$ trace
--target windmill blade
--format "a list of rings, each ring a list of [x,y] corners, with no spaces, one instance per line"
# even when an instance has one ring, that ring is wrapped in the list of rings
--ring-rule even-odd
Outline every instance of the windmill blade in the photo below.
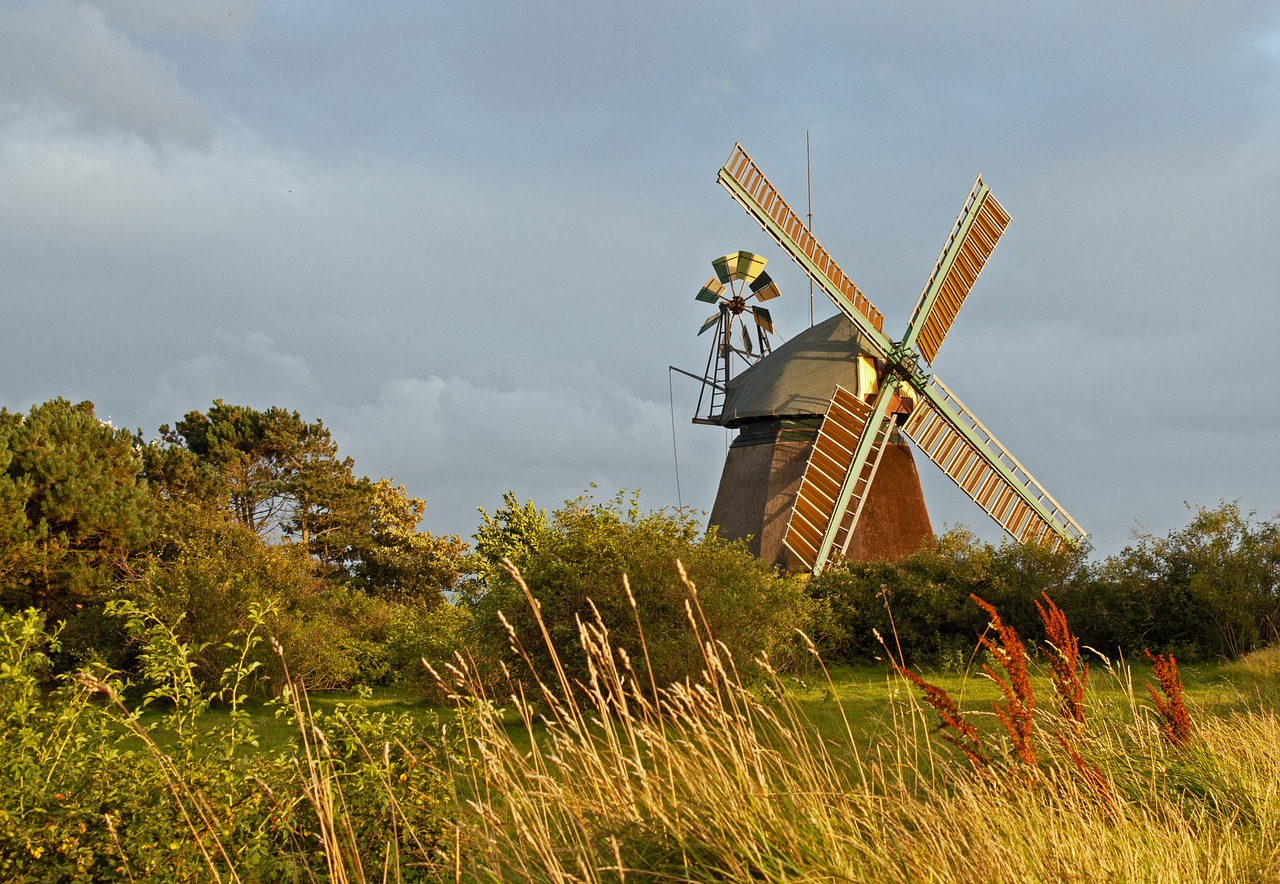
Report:
[[[722,298],[725,290],[725,285],[720,282],[717,278],[713,277],[704,284],[695,297],[696,300],[711,303],[715,303]]]
[[[712,263],[720,282],[727,284],[732,280],[751,282],[758,277],[768,260],[749,251],[740,251],[715,259]]]
[[[926,362],[932,363],[955,318],[1011,219],[979,176],[970,193],[914,310],[903,343],[904,347],[917,349]]]
[[[710,328],[718,323],[721,317],[721,313],[718,312],[710,317],[703,323],[698,332],[698,337]]]
[[[884,445],[895,420],[887,412],[895,384],[885,384],[872,407],[847,390],[837,385],[805,469],[783,540],[788,549],[815,574],[820,573],[833,552],[847,550],[863,508]]]
[[[718,181],[733,197],[789,255],[871,342],[887,355],[893,344],[883,332],[883,316],[847,277],[794,212],[790,208],[739,144],[735,148],[718,175]]]
[[[781,293],[777,286],[767,272],[761,272],[757,278],[750,284],[750,288],[753,294],[761,301],[766,301],[778,297]]]
[[[744,348],[745,351],[748,356],[754,356],[750,336],[746,327],[745,324],[740,324],[739,327]]]
[[[756,324],[764,331],[769,334],[774,334],[774,327],[770,311],[766,308],[755,305],[751,305],[751,310],[755,319]]]
[[[949,478],[990,515],[1017,541],[1046,543],[1056,549],[1066,543],[1077,543],[1085,537],[1083,529],[1048,493],[937,377],[933,376],[920,390],[922,394],[916,407],[903,424],[903,431]]]

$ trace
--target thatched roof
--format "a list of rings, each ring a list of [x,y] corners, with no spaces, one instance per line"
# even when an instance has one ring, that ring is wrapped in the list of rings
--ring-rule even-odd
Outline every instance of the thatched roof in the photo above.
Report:
[[[758,362],[729,381],[720,420],[723,426],[735,427],[754,420],[777,418],[811,417],[824,415],[837,384],[851,390],[858,390],[856,355],[862,351],[861,337],[849,320],[840,313],[794,336]]]

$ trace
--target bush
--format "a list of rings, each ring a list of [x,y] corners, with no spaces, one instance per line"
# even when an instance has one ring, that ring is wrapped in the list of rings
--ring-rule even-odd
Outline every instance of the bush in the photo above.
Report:
[[[1053,552],[1037,545],[1007,543],[999,547],[980,542],[968,531],[953,530],[897,563],[839,561],[810,582],[808,589],[820,607],[814,637],[822,657],[830,662],[867,662],[884,656],[877,633],[895,655],[920,665],[950,664],[973,653],[975,636],[984,632],[988,618],[968,600],[973,593],[997,606],[1008,623],[1024,634],[1037,635],[1041,625],[1034,603],[1046,591],[1057,600],[1087,575],[1084,549]]]
[[[1147,647],[1173,653],[1185,661],[1237,657],[1280,638],[1280,523],[1274,519],[1257,521],[1253,513],[1242,513],[1237,502],[1222,503],[1216,508],[1197,507],[1189,525],[1162,538],[1149,534],[1138,535],[1136,542],[1105,562],[1100,573],[1104,591],[1096,592],[1098,615],[1112,624],[1118,642],[1130,648]]]
[[[443,602],[434,606],[398,603],[391,605],[386,648],[391,670],[391,680],[405,685],[434,701],[443,701],[435,680],[423,664],[424,660],[437,669],[451,661],[455,652],[463,647],[471,627],[472,614],[468,606]]]
[[[0,739],[5,747],[5,775],[0,778],[0,879],[7,881],[93,881],[316,880],[363,867],[370,877],[428,881],[452,859],[453,780],[440,769],[459,749],[405,715],[371,714],[357,707],[341,706],[328,716],[311,715],[297,692],[287,691],[277,710],[296,726],[296,743],[280,749],[258,749],[258,734],[243,709],[243,686],[256,667],[249,662],[224,671],[217,691],[207,692],[195,678],[191,649],[152,614],[127,602],[113,607],[139,642],[144,698],[137,707],[125,704],[122,684],[104,673],[64,679],[47,697],[40,683],[59,638],[44,632],[44,617],[36,611],[0,616]],[[238,660],[247,660],[259,643],[263,622],[259,616],[239,638]],[[201,716],[215,700],[231,713],[211,723]],[[142,717],[148,707],[162,713]]]
[[[698,591],[695,615],[703,618],[741,666],[748,667],[756,656],[766,652],[778,667],[795,661],[795,630],[806,626],[811,605],[800,580],[782,577],[750,554],[743,542],[725,543],[713,530],[703,534],[687,511],[640,513],[636,496],[619,495],[605,505],[586,497],[569,502],[551,517],[540,536],[520,538],[528,553],[517,563],[540,608],[552,641],[572,678],[585,677],[586,657],[578,637],[577,620],[591,620],[597,610],[616,646],[626,650],[641,679],[663,684],[696,676],[704,662],[686,605],[691,598],[678,572],[677,562],[682,563]],[[505,655],[506,636],[498,612],[512,625],[542,676],[554,677],[533,613],[518,586],[508,577],[493,570],[475,607],[474,637],[496,659]],[[502,542],[490,540],[476,545],[478,551],[503,548]],[[636,617],[646,624],[646,645],[641,644]],[[624,578],[630,583],[631,599],[624,588]]]
[[[295,676],[315,690],[402,682],[407,674],[421,670],[420,656],[451,655],[459,626],[450,620],[451,606],[436,595],[370,593],[358,583],[319,579],[304,549],[299,544],[267,545],[252,531],[218,509],[202,503],[175,501],[167,503],[147,577],[133,588],[133,598],[168,624],[190,648],[197,676],[205,687],[213,687],[236,653],[227,638],[245,627],[255,604],[266,612],[266,629],[286,646]],[[264,647],[255,652],[270,685],[279,683],[282,672],[277,658]],[[122,642],[116,621],[97,616],[99,630],[112,630],[116,646]],[[114,659],[118,666],[134,666],[127,653]]]
[[[1173,654],[1187,662],[1236,657],[1280,639],[1280,522],[1242,513],[1236,503],[1224,503],[1213,509],[1199,507],[1188,525],[1163,537],[1142,533],[1130,547],[1098,564],[1088,563],[1088,545],[1055,552],[1039,545],[1007,543],[997,547],[977,542],[967,531],[953,531],[896,564],[838,562],[812,581],[809,588],[819,607],[814,634],[825,659],[844,662],[867,661],[883,655],[875,636],[876,630],[889,642],[898,642],[909,660],[927,665],[951,661],[973,649],[972,636],[985,628],[985,619],[966,602],[972,592],[999,608],[1006,622],[1025,635],[1040,638],[1034,602],[1046,591],[1078,628],[1081,644],[1108,653],[1136,654],[1147,648]]]

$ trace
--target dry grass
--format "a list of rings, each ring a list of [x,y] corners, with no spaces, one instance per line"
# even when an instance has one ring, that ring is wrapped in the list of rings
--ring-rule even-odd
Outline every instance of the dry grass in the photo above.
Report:
[[[750,690],[737,676],[734,662],[705,630],[692,584],[687,614],[702,638],[705,669],[700,682],[657,686],[644,682],[599,622],[581,624],[581,639],[591,661],[588,683],[573,686],[566,678],[495,701],[461,661],[448,673],[476,764],[458,824],[480,834],[456,877],[492,881],[1008,881],[1013,880],[1236,881],[1280,878],[1280,720],[1264,711],[1204,721],[1184,748],[1163,739],[1158,718],[1138,700],[1125,667],[1106,667],[1125,687],[1123,707],[1085,718],[1082,675],[1079,715],[1037,714],[1013,660],[1012,636],[998,636],[995,644],[1014,667],[1001,670],[1008,686],[1006,714],[1018,737],[972,737],[991,760],[977,771],[934,738],[929,707],[911,698],[902,703],[894,736],[873,751],[860,754],[846,722],[847,743],[826,744],[800,715],[779,678]],[[499,702],[510,710],[523,734],[513,739]]]

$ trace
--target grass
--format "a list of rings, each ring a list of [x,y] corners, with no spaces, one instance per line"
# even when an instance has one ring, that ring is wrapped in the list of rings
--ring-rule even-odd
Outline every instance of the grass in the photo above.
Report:
[[[462,665],[445,673],[457,706],[442,712],[395,688],[352,694],[289,692],[290,715],[278,720],[272,706],[248,705],[260,752],[289,760],[276,788],[306,853],[306,879],[594,882],[754,881],[1234,881],[1280,878],[1280,647],[1230,663],[1176,669],[1170,661],[1110,661],[1056,652],[1073,641],[1064,622],[1050,647],[1027,647],[998,628],[965,670],[910,671],[889,664],[825,669],[818,658],[804,677],[773,674],[747,684],[700,616],[692,585],[689,619],[703,641],[703,679],[661,688],[647,683],[599,622],[581,625],[592,676],[587,686],[571,685],[561,669],[538,681],[525,674],[504,697]],[[168,850],[196,843],[210,880],[266,880],[240,874],[237,809],[260,798],[257,788],[225,790],[235,801],[217,801],[219,766],[168,758],[164,728],[148,729],[150,712],[137,722],[121,708],[120,720],[155,759],[170,801],[183,815]],[[444,757],[412,750],[415,726],[393,733],[363,726],[381,713],[407,714],[424,728],[441,721],[465,739],[447,742]],[[212,709],[199,715],[198,729],[215,735],[234,725],[229,713]],[[427,765],[441,764],[457,788],[432,793],[432,779],[413,780]],[[413,813],[410,799],[447,793],[442,810]],[[135,839],[115,846],[126,871],[139,863]],[[1179,708],[1190,717],[1183,737],[1166,727]],[[360,711],[345,724],[334,714],[339,705]],[[105,817],[112,839],[120,815]],[[938,709],[952,717],[940,727]]]
[[[1041,699],[1031,740],[1038,760],[1030,767],[1018,757],[992,707],[1007,695],[980,671],[928,671],[922,677],[949,693],[982,733],[994,759],[988,772],[977,773],[938,735],[937,720],[912,684],[886,665],[840,668],[744,686],[707,635],[707,683],[653,692],[637,684],[602,629],[586,625],[583,636],[591,649],[598,683],[586,693],[540,683],[535,695],[495,704],[458,672],[462,712],[453,723],[467,727],[476,765],[461,785],[457,814],[458,866],[442,872],[456,880],[532,881],[865,880],[1260,880],[1280,876],[1280,767],[1276,685],[1280,678],[1280,650],[1268,650],[1232,663],[1188,667],[1179,674],[1196,727],[1194,742],[1181,749],[1166,741],[1144,685],[1160,682],[1148,663],[1094,661],[1083,699],[1087,724],[1063,732],[1053,716],[1054,674],[1042,657],[1032,661],[1028,689]],[[310,706],[328,711],[340,703],[430,717],[438,712],[393,688],[368,694],[312,694]],[[351,852],[333,832],[338,862]],[[1057,738],[1070,732],[1070,750]]]
[[[1270,660],[1247,660],[1228,671],[1241,681],[1236,688],[1213,666],[1191,672],[1187,692],[1195,727],[1185,747],[1168,740],[1145,690],[1146,670],[1119,663],[1095,666],[1079,705],[1081,720],[1059,714],[1054,673],[1033,663],[1029,679],[1021,676],[1010,635],[987,648],[1006,684],[954,673],[937,680],[958,701],[956,715],[976,723],[976,754],[962,755],[940,737],[935,716],[904,671],[848,670],[802,682],[780,677],[749,690],[712,636],[704,634],[705,681],[654,690],[643,684],[600,624],[584,624],[582,634],[593,664],[589,689],[572,690],[561,674],[511,699],[529,739],[519,746],[469,672],[454,672],[476,765],[459,817],[477,836],[465,870],[471,878],[501,881],[1093,880],[1214,881],[1263,880],[1280,877],[1280,719],[1264,701],[1277,674]]]
[[[870,665],[842,665],[779,678],[778,685],[803,718],[827,741],[841,741],[847,717],[858,748],[865,750],[896,735],[897,709],[911,702],[911,692],[885,663]],[[1238,661],[1179,666],[1187,701],[1204,717],[1218,717],[1260,709],[1280,710],[1280,646],[1260,651]],[[311,707],[325,716],[341,705],[375,712],[406,713],[429,727],[439,718],[451,721],[455,709],[424,702],[416,691],[393,684],[359,691],[309,692]],[[959,699],[963,708],[980,715],[1001,697],[999,689],[976,669],[937,668],[920,670],[925,677]],[[297,739],[294,724],[276,718],[273,706],[251,700],[248,705],[262,749],[284,749]],[[1118,678],[1095,678],[1089,686],[1090,706],[1100,715],[1115,704],[1127,704],[1127,688]],[[1157,682],[1146,659],[1125,664],[1140,692],[1145,682]],[[202,714],[201,725],[210,731],[224,726],[230,718],[225,709],[213,708]],[[513,740],[527,741],[526,727],[508,706],[504,723]],[[1032,682],[1037,694],[1050,692],[1052,684],[1048,674],[1033,674]],[[164,717],[161,711],[150,711],[141,716],[144,723]],[[540,723],[535,721],[535,733],[540,733]]]
[[[406,713],[425,727],[435,727],[439,718],[452,718],[452,711],[424,703],[415,692],[400,686],[382,686],[358,691],[329,691],[308,693],[311,709],[322,717],[329,717],[339,706],[363,710],[371,713]],[[244,706],[251,717],[259,751],[282,751],[296,744],[298,734],[296,725],[290,720],[276,715],[277,705],[251,699]],[[198,722],[200,730],[211,733],[225,730],[231,721],[231,713],[226,707],[214,707],[202,712]],[[165,730],[166,710],[157,708],[144,712],[139,718],[144,726],[154,723],[158,725],[152,732],[160,745],[164,747],[173,736]]]

